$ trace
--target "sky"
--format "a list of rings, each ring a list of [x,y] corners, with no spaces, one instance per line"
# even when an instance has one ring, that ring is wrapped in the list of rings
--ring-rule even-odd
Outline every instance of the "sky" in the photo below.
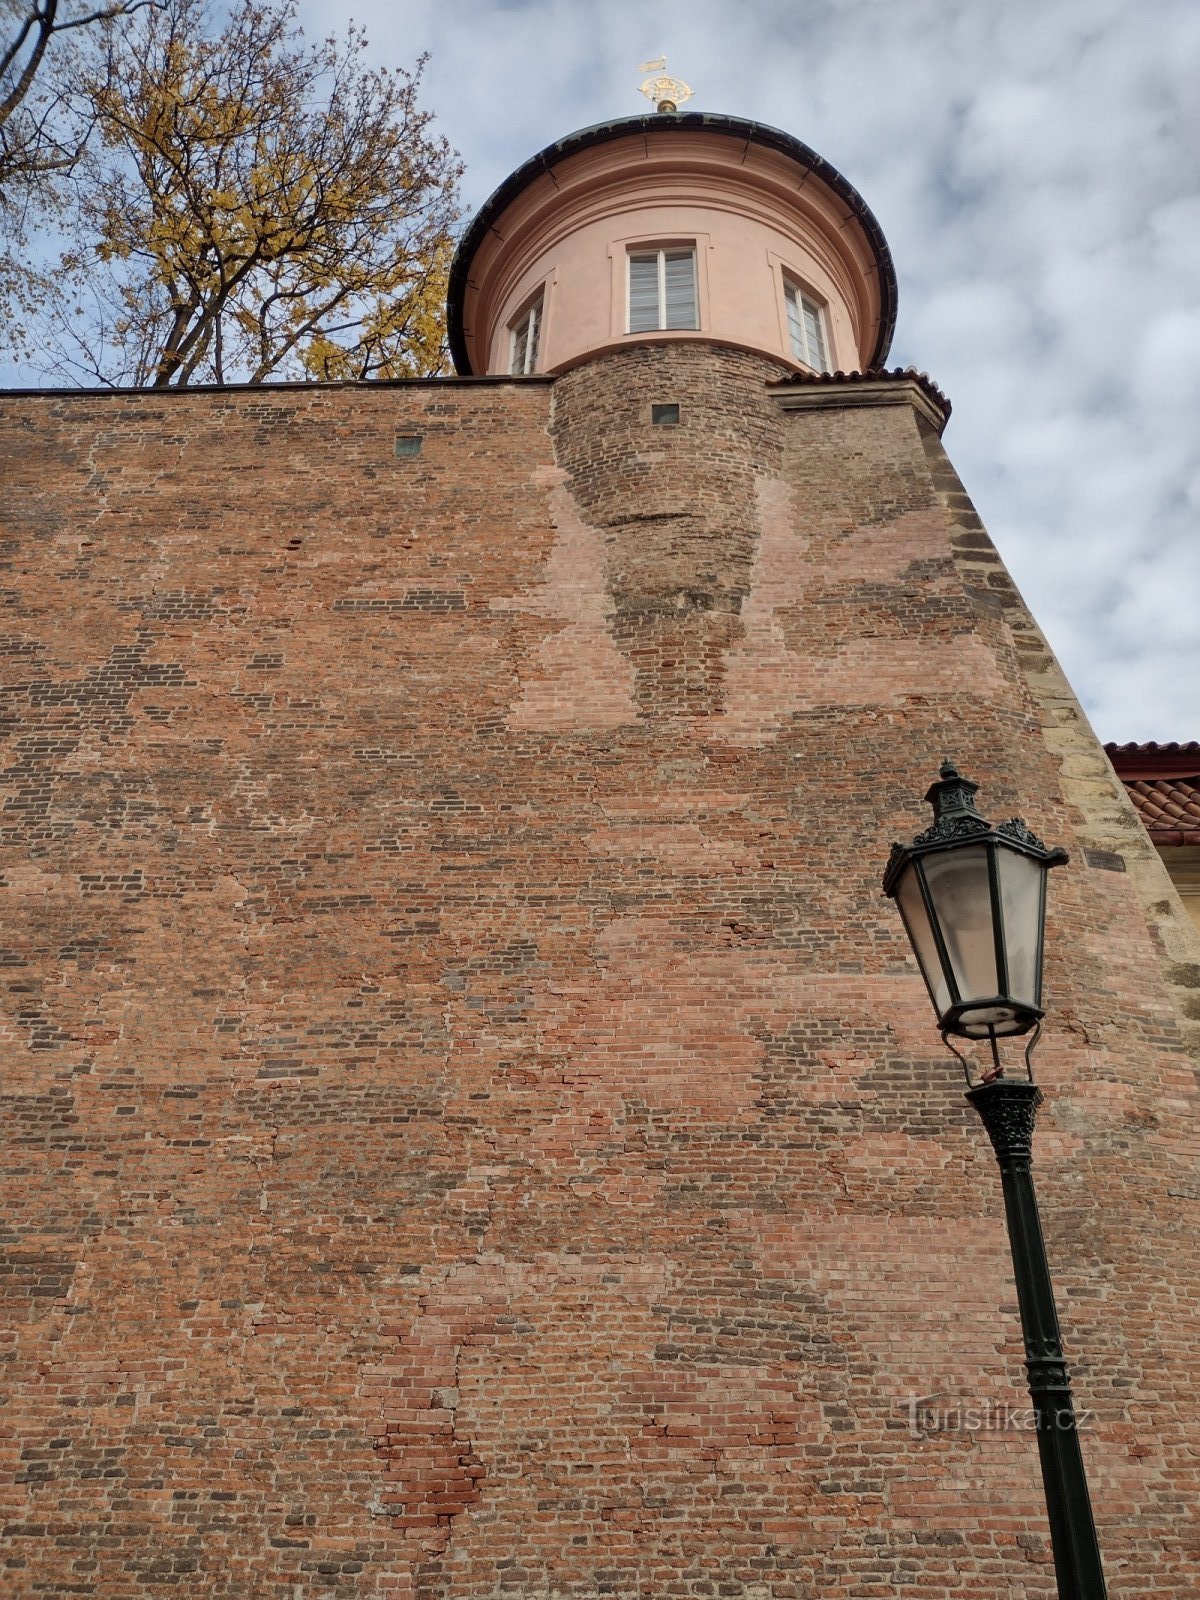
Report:
[[[927,370],[955,405],[944,442],[978,509],[1103,740],[1200,740],[1200,4],[1192,0],[696,0],[300,0],[300,19],[310,35],[341,29],[350,17],[366,26],[374,61],[403,65],[429,50],[424,100],[467,165],[463,193],[469,214],[523,160],[576,127],[644,111],[638,63],[660,57],[695,90],[688,108],[742,116],[786,129],[827,157],[862,194],[880,221],[898,267],[899,319],[889,364]]]

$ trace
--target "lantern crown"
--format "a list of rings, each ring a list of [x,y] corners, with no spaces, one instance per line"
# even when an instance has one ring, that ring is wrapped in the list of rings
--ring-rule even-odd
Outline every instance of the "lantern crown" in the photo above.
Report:
[[[914,843],[934,843],[988,831],[988,825],[977,811],[974,800],[978,785],[960,774],[952,761],[947,760],[942,763],[938,780],[931,784],[924,798],[933,807],[934,823],[915,838]]]
[[[910,844],[893,842],[883,884],[884,894],[891,896],[904,864],[915,852],[952,846],[968,839],[991,835],[1008,846],[1033,855],[1042,855],[1047,867],[1066,864],[1070,857],[1061,847],[1048,848],[1039,836],[1029,829],[1023,819],[1015,816],[993,826],[979,812],[973,799],[980,786],[961,774],[953,761],[947,759],[942,762],[937,780],[929,786],[924,798],[932,807],[934,816],[931,825],[916,835]]]

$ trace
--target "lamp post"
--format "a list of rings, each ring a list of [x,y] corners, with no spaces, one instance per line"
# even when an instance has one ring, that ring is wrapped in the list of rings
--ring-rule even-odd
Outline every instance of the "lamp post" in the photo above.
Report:
[[[934,811],[933,824],[908,845],[894,844],[882,888],[895,899],[935,1009],[943,1040],[964,1066],[968,1097],[983,1121],[999,1163],[1060,1600],[1105,1600],[1105,1586],[1031,1169],[1033,1126],[1043,1094],[1033,1081],[1031,1057],[1042,1024],[1041,987],[1047,871],[1068,861],[1063,849],[1048,849],[1017,817],[992,827],[974,808],[976,786],[947,761],[926,796]],[[1007,1077],[997,1040],[1028,1034],[1023,1076]],[[988,1043],[991,1064],[979,1074],[950,1038]]]

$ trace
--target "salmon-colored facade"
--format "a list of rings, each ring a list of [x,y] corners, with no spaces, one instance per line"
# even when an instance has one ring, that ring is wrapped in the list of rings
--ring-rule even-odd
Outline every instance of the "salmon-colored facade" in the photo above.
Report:
[[[772,143],[757,141],[732,119],[663,116],[589,129],[541,154],[490,201],[460,254],[462,284],[459,368],[481,375],[513,372],[513,334],[533,306],[540,322],[537,357],[528,370],[557,373],[598,352],[662,337],[716,341],[777,358],[796,368],[856,371],[878,364],[889,336],[890,264],[877,224],[843,178],[785,134]],[[638,330],[630,324],[629,257],[659,250],[695,251],[695,326]],[[789,334],[788,286],[808,302],[824,325],[822,358],[801,359]]]

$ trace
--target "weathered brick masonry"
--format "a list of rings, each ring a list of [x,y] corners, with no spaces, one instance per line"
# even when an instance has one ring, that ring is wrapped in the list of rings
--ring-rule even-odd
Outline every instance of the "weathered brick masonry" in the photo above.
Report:
[[[1074,859],[1053,882],[1037,1176],[1079,1402],[1096,1414],[1084,1444],[1113,1600],[1186,1600],[1200,1593],[1196,1087],[1171,986],[1196,980],[1187,932],[1109,771],[919,410],[833,383],[796,411],[768,361],[695,343],[635,348],[546,381],[8,397],[3,408],[5,669],[14,723],[4,780],[6,1245],[0,1462],[6,1595],[466,1598],[725,1595],[733,1600],[960,1600],[1054,1594],[1033,1436],[1001,1428],[913,1430],[909,1397],[1024,1407],[1019,1335],[994,1161],[944,1051],[879,872],[944,753],[977,778],[990,816],[1021,812]],[[680,403],[679,427],[650,426],[653,401]],[[423,453],[398,459],[394,438],[416,434]]]

